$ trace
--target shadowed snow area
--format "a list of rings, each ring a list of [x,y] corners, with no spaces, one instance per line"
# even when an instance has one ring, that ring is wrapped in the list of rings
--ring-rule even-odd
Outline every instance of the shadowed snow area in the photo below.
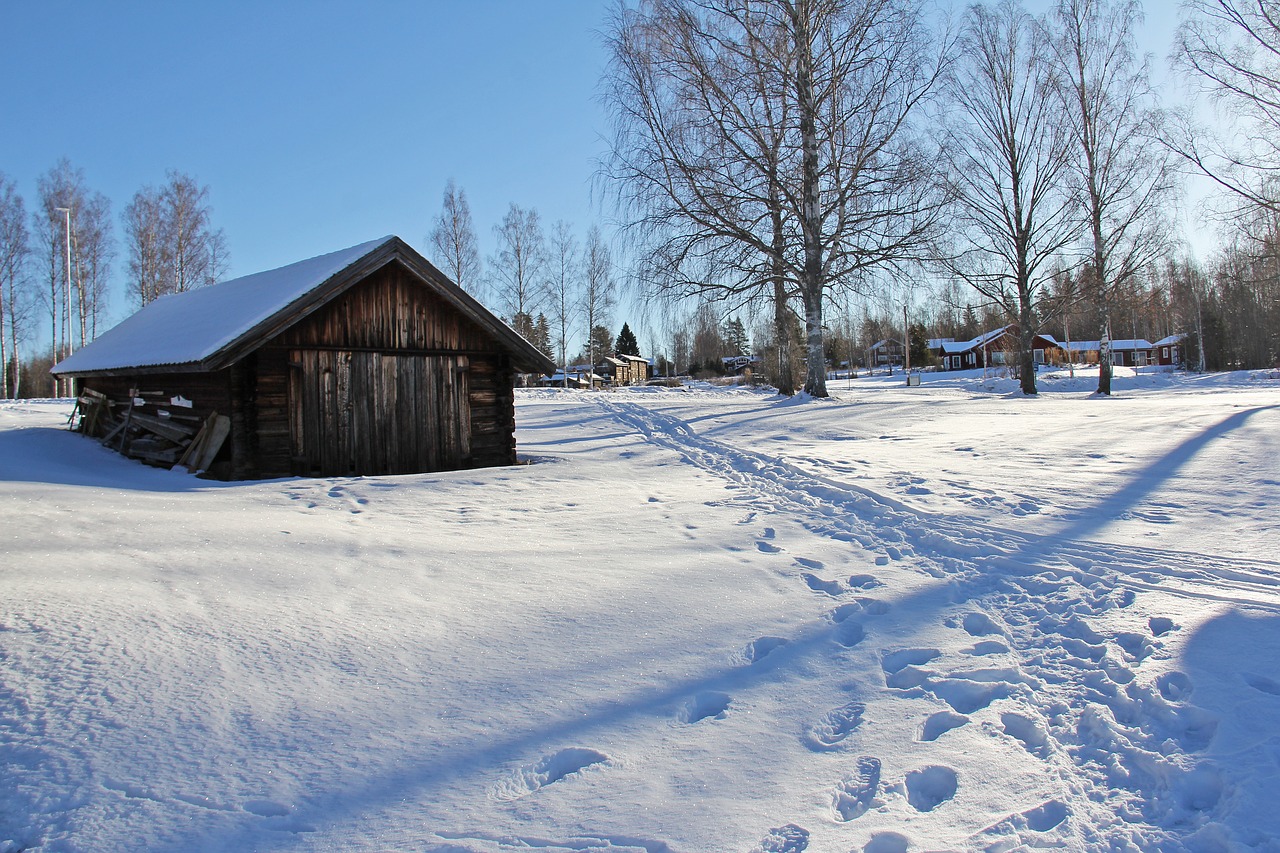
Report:
[[[521,467],[407,476],[214,483],[137,465],[63,429],[66,401],[0,402],[0,853],[31,851],[611,851],[615,853],[834,853],[923,850],[1273,850],[1280,836],[1280,582],[1276,512],[1280,502],[1280,378],[1268,372],[1195,377],[1120,371],[1114,398],[1094,397],[1090,378],[1042,373],[1039,397],[1020,397],[1012,380],[934,373],[910,389],[896,376],[833,381],[830,401],[711,386],[591,393],[521,390],[516,398]]]

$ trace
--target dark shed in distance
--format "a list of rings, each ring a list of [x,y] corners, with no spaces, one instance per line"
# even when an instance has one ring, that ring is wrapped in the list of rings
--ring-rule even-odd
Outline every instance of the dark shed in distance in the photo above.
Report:
[[[518,372],[551,372],[554,363],[394,235],[273,270],[158,299],[54,368],[54,374],[77,379],[78,390],[90,389],[122,402],[141,392],[148,401],[182,398],[180,414],[201,417],[217,412],[230,417],[230,433],[211,471],[224,478],[243,479],[289,475],[365,475],[413,473],[515,464],[514,386]]]

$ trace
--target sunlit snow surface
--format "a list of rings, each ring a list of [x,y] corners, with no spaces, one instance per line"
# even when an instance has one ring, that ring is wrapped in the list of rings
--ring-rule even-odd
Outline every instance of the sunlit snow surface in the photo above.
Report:
[[[779,853],[958,849],[1280,850],[1280,373],[1192,377],[1122,373],[1110,400],[1089,394],[1097,379],[1042,373],[1039,397],[1022,398],[1011,380],[931,373],[914,389],[895,376],[832,382],[833,400],[783,399],[762,391],[708,388],[518,393],[520,467],[431,475],[219,484],[139,466],[62,429],[66,402],[0,403],[0,851],[605,851]]]

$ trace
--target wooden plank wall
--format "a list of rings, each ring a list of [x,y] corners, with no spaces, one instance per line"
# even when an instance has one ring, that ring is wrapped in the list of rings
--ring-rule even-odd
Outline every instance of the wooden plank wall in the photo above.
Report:
[[[513,372],[499,343],[394,263],[378,272],[276,338],[258,353],[257,428],[262,472],[333,475],[416,472],[515,464]]]

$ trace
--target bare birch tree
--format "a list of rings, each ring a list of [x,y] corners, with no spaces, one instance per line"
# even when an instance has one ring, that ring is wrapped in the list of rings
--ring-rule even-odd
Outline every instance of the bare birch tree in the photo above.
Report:
[[[541,303],[545,284],[546,254],[545,239],[537,211],[533,209],[526,210],[513,203],[501,223],[493,228],[498,248],[489,265],[497,296],[503,303],[513,328],[528,339],[532,336],[534,316]]]
[[[168,292],[181,292],[216,283],[226,271],[228,261],[224,232],[212,226],[212,211],[208,202],[208,187],[201,185],[190,175],[172,169],[168,174],[168,182],[162,189],[160,195],[163,213],[165,256],[168,268]]]
[[[570,331],[577,313],[578,292],[581,279],[581,261],[578,243],[568,223],[559,220],[552,227],[549,249],[548,280],[548,297],[550,320],[553,325],[553,341],[566,386],[568,381],[567,373]]]
[[[74,219],[73,246],[76,310],[78,321],[79,346],[83,346],[97,337],[98,322],[104,319],[107,306],[107,293],[115,247],[108,199],[99,192],[87,193],[79,213]]]
[[[1275,0],[1187,0],[1175,54],[1176,62],[1213,102],[1220,116],[1220,132],[1208,133],[1185,120],[1180,134],[1170,144],[1199,171],[1240,199],[1241,206],[1229,212],[1247,214],[1254,205],[1280,211],[1280,3]]]
[[[881,0],[644,0],[636,10],[620,9],[610,26],[611,63],[605,86],[615,125],[612,156],[603,173],[618,189],[620,203],[652,266],[648,278],[661,286],[714,297],[773,298],[776,327],[786,332],[786,300],[797,295],[803,304],[808,353],[805,391],[826,397],[822,314],[829,290],[865,281],[864,271],[916,257],[939,220],[940,199],[925,179],[933,172],[915,124],[924,102],[934,91],[944,64],[943,53],[933,48],[920,3]]]
[[[581,301],[581,311],[587,331],[586,351],[591,369],[595,368],[598,359],[604,355],[596,340],[596,329],[609,326],[608,314],[616,302],[616,284],[612,254],[598,227],[593,226],[588,233],[583,253],[583,279]]]
[[[1006,316],[1019,324],[1020,386],[1025,394],[1037,393],[1032,343],[1043,319],[1059,254],[1078,239],[1080,228],[1078,195],[1071,191],[1071,120],[1055,90],[1045,32],[1016,0],[1003,0],[994,6],[977,4],[969,8],[962,27],[957,68],[947,87],[958,114],[947,132],[948,174],[955,203],[955,248],[944,264],[949,271],[1001,306]]]
[[[126,259],[130,292],[140,306],[146,305],[166,292],[166,274],[163,205],[159,191],[152,187],[145,187],[136,193],[124,210],[122,216],[126,239]]]
[[[0,395],[5,399],[16,397],[19,391],[20,373],[19,343],[24,338],[26,265],[30,250],[25,208],[22,197],[17,194],[14,183],[0,173]]]
[[[1114,292],[1133,283],[1142,270],[1170,250],[1172,229],[1167,212],[1173,204],[1176,185],[1174,164],[1169,150],[1160,144],[1162,136],[1147,64],[1136,55],[1136,31],[1142,20],[1139,0],[1060,0],[1053,16],[1054,29],[1049,42],[1056,65],[1060,91],[1069,114],[1075,148],[1070,160],[1081,188],[1087,223],[1088,260],[1084,272],[1086,288],[1102,303],[1104,319]],[[1111,394],[1111,359],[1102,358],[1100,362],[1098,393]],[[1102,332],[1110,338],[1110,319]]]
[[[429,237],[429,242],[442,269],[457,285],[478,298],[482,279],[482,266],[470,210],[465,191],[456,187],[451,178],[445,187],[441,212],[435,221]]]
[[[159,189],[145,187],[137,192],[123,213],[131,293],[142,306],[165,294],[182,292],[215,283],[225,274],[228,266],[228,256],[224,231],[213,228],[212,211],[208,201],[209,187],[200,184],[190,175],[172,170],[167,175],[167,183]]]

